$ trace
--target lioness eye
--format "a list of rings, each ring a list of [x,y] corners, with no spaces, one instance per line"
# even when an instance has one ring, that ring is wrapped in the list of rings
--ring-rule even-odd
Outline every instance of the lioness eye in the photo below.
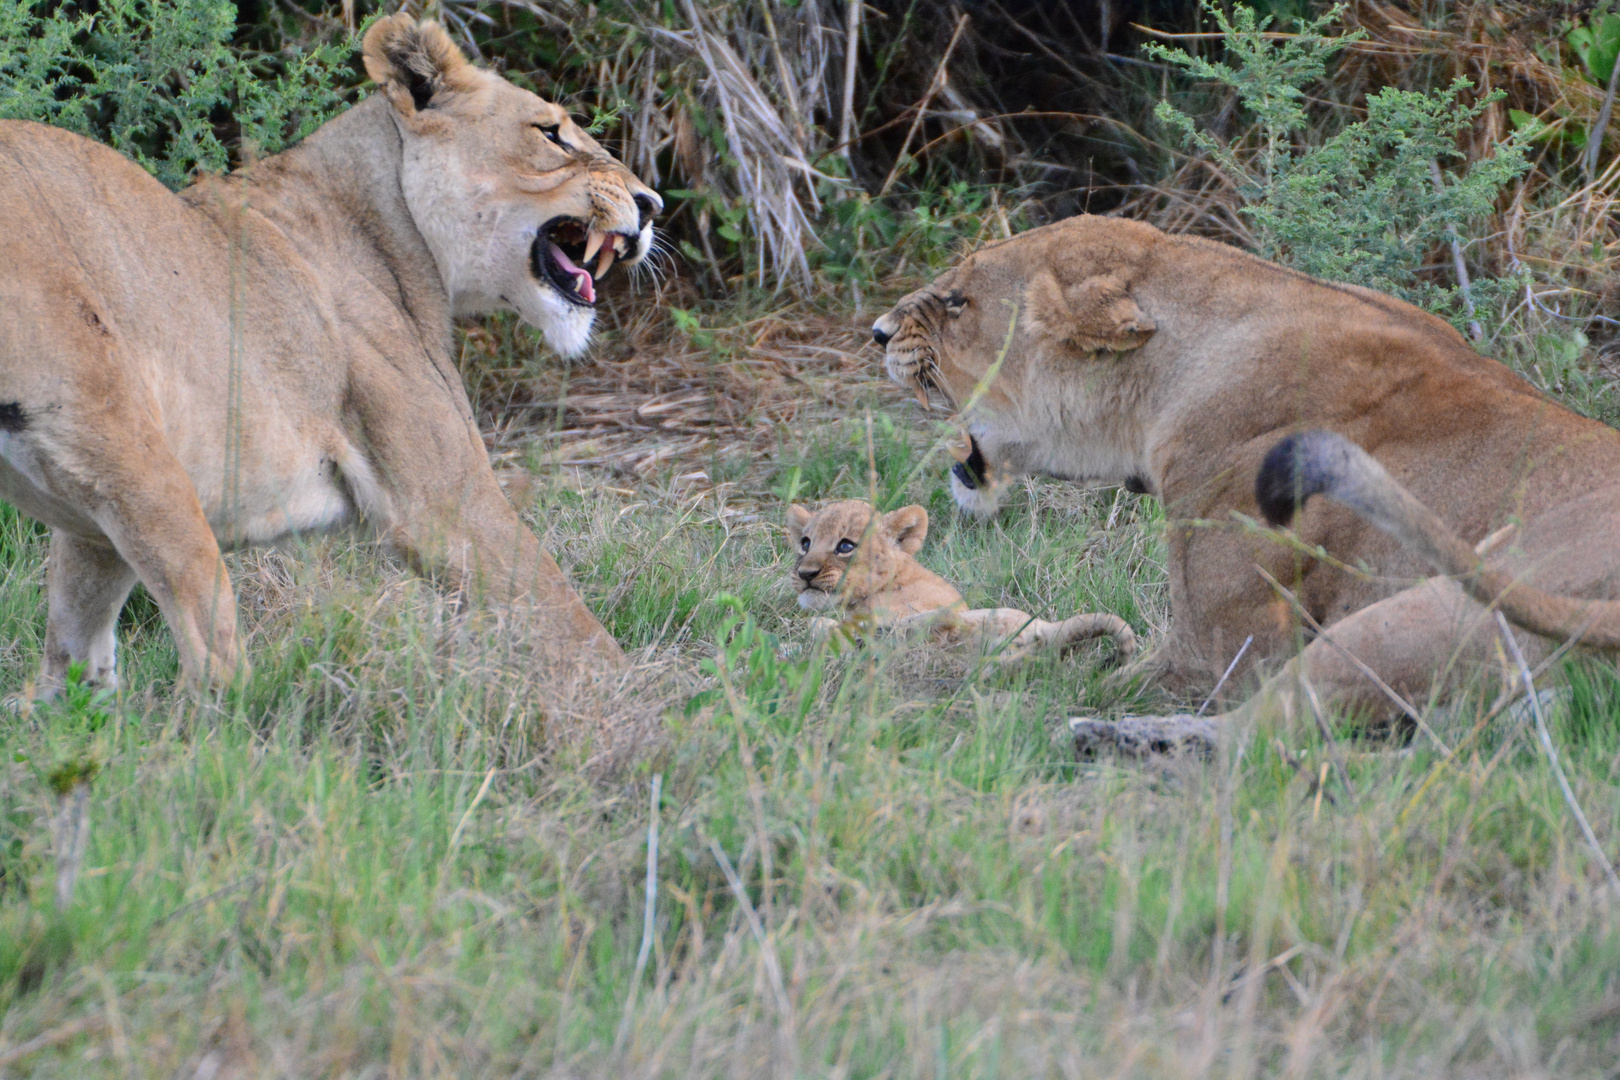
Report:
[[[967,300],[960,291],[952,291],[943,298],[943,303],[947,311],[952,317],[959,316],[966,306]]]
[[[836,547],[837,554],[847,554],[854,550],[856,546],[854,542],[848,539],[842,539]]]
[[[542,132],[548,140],[566,149],[568,147],[562,141],[559,134],[560,128],[559,124],[537,124],[530,125]]]
[[[810,538],[806,536],[801,541],[801,551],[806,553],[809,551],[811,544]]]

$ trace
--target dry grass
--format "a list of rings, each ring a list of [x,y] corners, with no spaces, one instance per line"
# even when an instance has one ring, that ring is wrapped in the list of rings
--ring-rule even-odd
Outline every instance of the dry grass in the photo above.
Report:
[[[499,469],[548,466],[607,468],[631,480],[679,468],[691,482],[710,487],[716,480],[703,471],[718,460],[734,462],[739,473],[767,459],[793,430],[824,423],[873,402],[899,403],[905,396],[881,377],[881,357],[871,342],[868,316],[801,301],[780,304],[761,314],[711,307],[692,315],[704,325],[681,331],[667,313],[682,299],[677,291],[660,286],[609,313],[611,339],[598,346],[590,362],[570,366],[519,359],[534,352],[532,333],[513,321],[468,330],[463,339],[461,366],[486,431],[486,441]],[[639,313],[626,322],[610,325],[625,310]]]

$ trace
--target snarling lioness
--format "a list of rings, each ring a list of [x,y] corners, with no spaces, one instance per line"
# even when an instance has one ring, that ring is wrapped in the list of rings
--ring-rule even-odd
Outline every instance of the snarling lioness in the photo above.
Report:
[[[151,592],[175,638],[186,677],[197,684],[228,680],[239,663],[235,605],[221,550],[358,522],[426,573],[532,618],[558,663],[619,655],[615,644],[503,497],[488,461],[452,352],[452,315],[514,309],[565,356],[582,351],[592,328],[596,275],[646,256],[660,199],[553,104],[469,64],[438,25],[397,15],[378,21],[364,38],[364,64],[381,90],[286,152],[173,195],[129,160],[84,138],[34,123],[0,123],[0,496],[51,527],[47,628],[39,691],[58,687],[70,662],[83,662],[90,682],[114,683],[116,616],[137,579]]]
[[[1375,714],[1398,707],[1357,665],[1358,660],[1410,701],[1499,662],[1492,616],[1480,601],[1537,588],[1555,614],[1536,621],[1530,604],[1503,604],[1532,663],[1566,636],[1585,634],[1598,646],[1620,644],[1613,600],[1620,591],[1620,432],[1559,406],[1501,364],[1477,354],[1449,325],[1405,303],[1362,288],[1318,281],[1219,244],[1120,219],[1077,217],[987,246],[900,303],[873,327],[890,379],[965,406],[977,466],[959,466],[952,483],[964,509],[994,511],[981,476],[1029,473],[1124,485],[1158,495],[1166,509],[1172,624],[1157,656],[1172,686],[1207,688],[1250,638],[1243,665],[1289,652],[1297,632],[1286,600],[1259,571],[1284,584],[1325,631],[1265,687],[1265,698],[1290,710],[1298,685]],[[1211,734],[1220,724],[1080,723],[1079,734],[1152,745]],[[1339,443],[1316,436],[1289,444],[1268,470],[1267,513],[1283,520],[1300,504],[1291,545],[1260,527],[1256,483],[1265,456],[1284,438],[1308,428],[1338,433]],[[1470,568],[1466,582],[1422,574],[1458,571],[1463,555],[1488,536],[1486,566]],[[1352,444],[1369,454],[1382,481],[1345,447]]]

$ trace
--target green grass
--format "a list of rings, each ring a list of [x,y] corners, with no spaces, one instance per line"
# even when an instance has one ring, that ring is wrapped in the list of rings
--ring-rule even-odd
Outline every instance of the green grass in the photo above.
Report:
[[[811,645],[788,590],[779,498],[795,468],[801,498],[861,496],[876,487],[886,504],[925,501],[936,517],[922,557],[979,603],[1009,603],[1048,615],[1105,607],[1152,634],[1166,619],[1158,508],[1151,499],[1030,482],[990,525],[958,519],[939,496],[941,459],[916,469],[930,437],[879,414],[833,424],[783,448],[768,478],[692,498],[656,476],[632,489],[540,476],[535,514],[620,640],[644,651],[619,717],[553,711],[508,637],[450,612],[441,596],[368,548],[338,538],[234,559],[255,675],[215,705],[174,692],[175,654],[161,623],[137,605],[124,630],[125,689],[114,702],[51,705],[0,725],[0,1061],[32,1038],[46,1043],[8,1067],[14,1076],[1093,1076],[1606,1074],[1620,1047],[1620,924],[1531,736],[1503,722],[1447,765],[1426,747],[1363,738],[1344,743],[1354,793],[1310,787],[1327,751],[1312,727],[1257,730],[1216,762],[1076,763],[1061,722],[1080,707],[1106,713],[1168,705],[1155,689],[1109,675],[1099,651],[1003,674],[885,642],[838,654]],[[1611,848],[1620,822],[1620,680],[1611,664],[1573,663],[1552,725],[1586,812]],[[40,532],[5,516],[0,685],[21,690],[36,664],[42,612]],[[89,797],[90,839],[71,907],[55,912],[52,770],[87,758],[101,764]],[[661,776],[656,918],[647,968],[633,990],[643,923],[649,785]],[[1478,715],[1466,707],[1435,720],[1458,743]],[[763,944],[713,852],[716,845],[740,877]]]

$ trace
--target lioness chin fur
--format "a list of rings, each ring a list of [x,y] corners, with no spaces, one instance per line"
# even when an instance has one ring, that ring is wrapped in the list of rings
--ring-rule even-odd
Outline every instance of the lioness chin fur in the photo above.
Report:
[[[1165,509],[1172,624],[1155,657],[1171,687],[1207,690],[1250,639],[1232,687],[1249,667],[1291,653],[1297,630],[1289,603],[1259,571],[1284,584],[1325,632],[1263,686],[1253,705],[1296,711],[1302,679],[1323,698],[1385,717],[1397,708],[1358,664],[1411,701],[1482,678],[1517,678],[1501,668],[1494,619],[1480,599],[1531,588],[1568,602],[1554,621],[1537,623],[1509,603],[1503,610],[1525,628],[1517,637],[1532,664],[1554,646],[1547,636],[1596,632],[1580,611],[1601,619],[1620,586],[1620,432],[1560,407],[1501,364],[1479,355],[1449,325],[1401,301],[1357,287],[1321,282],[1211,241],[1170,235],[1129,220],[1080,216],[987,246],[901,302],[873,326],[891,379],[970,406],[965,419],[976,452],[1001,476],[1029,473],[1128,486],[1158,495]],[[1294,517],[1295,544],[1253,526],[1260,513],[1254,486],[1264,457],[1285,436],[1307,429],[1328,429],[1363,450],[1465,549],[1510,523],[1518,523],[1511,540],[1490,551],[1468,588],[1448,577],[1429,578],[1435,555],[1340,502],[1314,500]],[[1140,727],[1139,745],[1175,745],[1175,724],[1159,719]],[[1082,720],[1087,739],[1108,725]]]
[[[1079,614],[1060,622],[1048,622],[1011,608],[967,609],[960,593],[943,578],[917,563],[914,557],[926,538],[929,514],[918,504],[880,515],[865,501],[849,500],[832,503],[813,513],[798,505],[788,507],[788,540],[796,555],[792,576],[801,608],[812,611],[832,611],[885,628],[925,631],[935,643],[994,649],[1003,661],[1019,661],[1036,649],[1065,649],[1101,635],[1113,638],[1115,660],[1123,662],[1135,653],[1135,635],[1127,623],[1112,614]],[[841,620],[821,617],[814,621],[817,634],[831,633]]]
[[[84,662],[91,683],[114,683],[116,617],[135,581],[146,584],[174,635],[186,676],[198,684],[228,680],[239,663],[235,605],[220,550],[358,522],[421,570],[490,602],[527,608],[557,667],[618,655],[617,647],[500,494],[451,350],[452,315],[514,309],[564,355],[579,352],[590,337],[597,274],[645,256],[659,199],[555,105],[469,64],[437,25],[398,14],[376,22],[364,40],[364,63],[380,91],[286,152],[173,195],[125,157],[77,135],[27,122],[0,122],[0,426],[0,496],[51,526],[47,627],[39,692],[59,687],[70,662]]]

